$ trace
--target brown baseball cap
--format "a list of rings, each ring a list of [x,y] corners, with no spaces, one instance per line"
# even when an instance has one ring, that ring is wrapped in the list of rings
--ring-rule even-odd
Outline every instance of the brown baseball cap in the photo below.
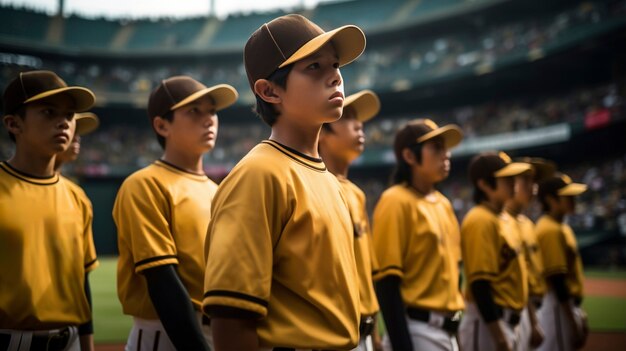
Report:
[[[209,95],[213,98],[216,110],[221,110],[235,103],[238,97],[238,94],[235,88],[227,84],[220,84],[208,88],[203,84],[188,76],[174,76],[161,81],[161,82],[151,93],[148,104],[148,114],[151,119],[157,116],[163,116],[169,112],[192,102],[204,96]]]
[[[83,87],[73,86],[68,86],[56,73],[49,71],[29,71],[27,72],[22,72],[7,85],[3,95],[4,115],[13,113],[23,105],[61,94],[69,96],[74,102],[73,110],[76,112],[86,111],[94,105],[95,101],[95,96],[91,90]]]
[[[531,164],[519,162],[512,162],[511,158],[504,152],[486,152],[473,157],[469,165],[469,177],[474,185],[479,179],[483,179],[491,177],[499,178],[506,177],[510,177],[522,174],[526,172],[532,172]]]
[[[549,194],[555,194],[561,196],[575,196],[581,194],[587,190],[587,185],[580,183],[574,183],[570,177],[565,174],[557,173],[539,184],[539,197],[542,198]]]
[[[351,25],[343,26],[333,30],[326,32],[317,25],[303,16],[296,14],[289,14],[275,19],[264,24],[251,35],[244,48],[244,63],[250,85],[253,90],[255,82],[259,79],[265,79],[278,69],[300,60],[314,53],[327,43],[332,42],[339,58],[339,65],[344,66],[359,57],[365,48],[366,41],[364,33],[357,26]]]
[[[405,124],[396,134],[394,141],[394,151],[397,160],[402,160],[402,150],[413,145],[425,142],[439,136],[443,138],[446,148],[450,149],[458,145],[461,141],[463,137],[463,133],[459,127],[453,124],[447,125],[440,127],[433,121],[429,119],[415,119]]]
[[[522,157],[514,159],[517,162],[529,163],[532,167],[534,172],[533,180],[538,183],[553,176],[556,171],[556,164],[552,161],[537,157]]]
[[[381,105],[378,96],[373,91],[369,90],[364,90],[349,96],[344,100],[344,110],[349,107],[352,108],[356,115],[356,119],[362,122],[366,122],[378,114]]]
[[[76,128],[75,133],[80,136],[86,135],[94,131],[98,128],[99,124],[99,120],[97,116],[93,113],[89,112],[79,113],[75,114],[76,124]]]

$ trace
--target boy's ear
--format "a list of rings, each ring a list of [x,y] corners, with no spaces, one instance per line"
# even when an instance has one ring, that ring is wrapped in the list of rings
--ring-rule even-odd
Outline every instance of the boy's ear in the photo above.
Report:
[[[5,115],[3,118],[3,123],[6,129],[14,135],[20,134],[22,130],[22,119],[19,117],[15,115]]]
[[[487,194],[489,190],[490,191],[493,191],[493,188],[483,179],[478,179],[477,183],[476,183],[478,187],[483,193]]]
[[[417,163],[416,158],[413,152],[408,148],[404,148],[402,151],[402,156],[405,162],[410,165],[413,165]]]
[[[159,135],[165,138],[168,136],[169,132],[169,121],[159,116],[156,116],[153,120],[152,122],[153,128]]]
[[[280,95],[276,88],[275,84],[274,84],[268,80],[264,79],[260,79],[255,82],[254,86],[254,90],[255,94],[265,101],[269,103],[276,104],[282,102]]]

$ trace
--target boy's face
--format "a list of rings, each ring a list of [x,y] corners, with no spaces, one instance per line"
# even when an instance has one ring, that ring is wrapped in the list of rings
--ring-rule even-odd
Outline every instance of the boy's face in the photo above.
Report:
[[[214,148],[218,131],[218,118],[216,114],[215,105],[212,98],[207,95],[175,110],[172,121],[165,121],[165,130],[166,148],[174,148],[181,151],[186,154],[201,154],[209,151]]]
[[[66,164],[64,163],[72,162],[76,160],[80,152],[80,148],[81,138],[79,135],[75,134],[68,148],[63,152],[57,154],[56,159],[57,163]]]
[[[304,126],[315,126],[336,121],[341,117],[343,108],[344,90],[342,78],[339,68],[338,56],[331,43],[328,43],[315,53],[295,63],[288,77],[285,89],[277,87],[277,92],[280,96],[280,104],[279,108],[280,116],[279,120],[286,116],[294,122]]]
[[[561,213],[566,214],[573,214],[575,211],[575,197],[573,196],[558,196],[558,206],[560,209]]]
[[[416,163],[414,168],[418,175],[428,180],[434,184],[442,181],[448,177],[450,170],[450,153],[446,147],[443,138],[437,137],[423,143],[422,148],[421,163]]]
[[[69,96],[63,95],[57,95],[52,97],[27,104],[25,108],[24,116],[20,117],[16,116],[12,116],[13,123],[7,127],[16,137],[16,144],[18,148],[21,147],[27,148],[40,155],[52,156],[67,150],[74,135],[76,124],[74,117],[74,102]]]
[[[534,193],[535,185],[532,174],[528,173],[524,173],[526,174],[519,175],[515,177],[515,191],[514,197],[515,201],[519,203],[524,206],[528,206],[533,198]]]
[[[357,120],[353,108],[344,109],[344,113],[340,120],[335,122],[330,125],[331,131],[323,129],[320,138],[320,145],[327,153],[333,157],[341,158],[349,162],[359,157],[364,149],[365,136],[363,129],[363,123]]]
[[[496,187],[493,193],[493,200],[499,205],[503,205],[508,200],[513,198],[514,194],[515,181],[514,177],[497,177],[496,180]]]

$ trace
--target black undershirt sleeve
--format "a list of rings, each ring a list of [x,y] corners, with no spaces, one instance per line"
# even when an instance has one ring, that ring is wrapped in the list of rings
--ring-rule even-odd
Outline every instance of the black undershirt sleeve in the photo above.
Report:
[[[168,336],[177,350],[210,350],[203,334],[190,298],[177,273],[174,265],[163,265],[156,267],[147,269],[142,272],[147,280],[148,292],[152,302]]]
[[[491,286],[489,282],[485,280],[477,280],[472,282],[470,286],[475,302],[482,317],[486,324],[498,320],[499,316],[497,308],[492,295]]]
[[[547,279],[554,290],[558,300],[561,302],[564,302],[569,300],[571,296],[568,290],[565,280],[565,274],[555,274],[547,277]]]
[[[78,331],[79,335],[88,335],[93,334],[93,315],[92,318],[87,322],[78,326]],[[85,273],[84,282],[84,289],[87,300],[91,311],[93,311],[92,306],[92,300],[90,286],[88,278],[88,273]]]
[[[376,292],[393,350],[414,350],[406,321],[406,310],[400,292],[400,278],[396,276],[389,276],[382,279],[375,284]]]

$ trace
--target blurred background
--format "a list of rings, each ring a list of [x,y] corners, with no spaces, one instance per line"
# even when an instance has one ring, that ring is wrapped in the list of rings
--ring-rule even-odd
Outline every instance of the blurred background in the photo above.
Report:
[[[342,69],[347,95],[366,88],[377,91],[383,104],[379,116],[366,124],[366,151],[351,169],[350,177],[367,192],[370,211],[387,185],[394,161],[391,146],[396,129],[410,119],[428,117],[440,124],[457,123],[465,132],[464,142],[452,152],[452,175],[439,187],[451,200],[460,221],[471,205],[471,188],[465,172],[470,157],[481,151],[501,149],[513,156],[536,156],[551,159],[576,181],[588,183],[590,190],[581,196],[575,214],[568,219],[576,232],[589,279],[614,282],[586,301],[597,311],[589,314],[593,330],[599,335],[603,332],[623,335],[626,328],[626,209],[626,0],[429,0],[273,1],[271,6],[263,2],[206,0],[178,1],[110,0],[106,2],[49,0],[0,1],[0,89],[21,70],[52,69],[70,84],[87,86],[97,94],[97,105],[93,110],[102,120],[99,130],[83,138],[80,159],[64,168],[63,173],[79,181],[93,202],[95,240],[100,257],[111,256],[97,272],[103,289],[94,297],[97,316],[108,316],[96,322],[96,338],[101,344],[122,342],[127,336],[128,320],[120,316],[114,285],[117,233],[110,213],[117,190],[124,178],[162,155],[145,113],[149,93],[163,78],[184,73],[208,85],[228,83],[236,87],[241,97],[235,106],[220,112],[220,127],[216,149],[206,156],[205,170],[217,183],[259,141],[269,136],[269,130],[252,111],[254,99],[246,82],[241,49],[251,33],[263,23],[286,13],[299,12],[326,29],[354,23],[366,31],[367,50],[356,62]],[[0,127],[0,159],[10,158],[14,148],[5,131]],[[536,205],[529,214],[536,217],[540,208]],[[597,343],[590,349],[604,349]]]

